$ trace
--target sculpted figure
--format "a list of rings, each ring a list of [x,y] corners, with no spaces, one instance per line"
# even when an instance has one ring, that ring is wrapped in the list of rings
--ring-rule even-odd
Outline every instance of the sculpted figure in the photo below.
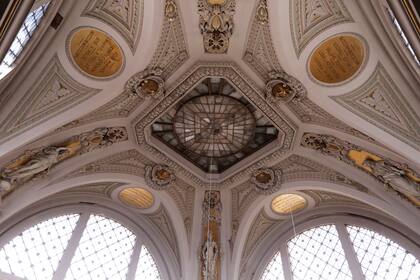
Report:
[[[374,160],[368,159],[364,161],[364,165],[372,169],[372,174],[386,185],[399,192],[406,194],[417,196],[420,194],[420,183],[416,182],[407,176],[407,171],[400,168],[384,160]]]
[[[26,181],[37,175],[41,173],[49,170],[52,166],[58,162],[61,155],[68,151],[68,148],[62,147],[48,147],[33,156],[30,160],[21,166],[15,169],[5,169],[0,175],[0,192],[5,192],[9,191],[16,182],[21,182]]]
[[[219,254],[219,250],[217,244],[213,239],[212,233],[210,231],[208,239],[205,242],[202,248],[202,259],[203,265],[202,270],[203,278],[207,280],[215,280],[217,275],[216,268],[216,264],[217,258]]]

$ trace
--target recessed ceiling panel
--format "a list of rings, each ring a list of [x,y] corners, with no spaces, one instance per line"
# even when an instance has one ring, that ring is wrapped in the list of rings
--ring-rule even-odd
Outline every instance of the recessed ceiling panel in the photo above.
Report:
[[[194,90],[188,94],[183,99],[152,124],[152,135],[206,172],[211,173],[220,173],[263,147],[277,138],[278,134],[276,127],[239,92],[226,80],[222,78],[207,78],[196,86]]]

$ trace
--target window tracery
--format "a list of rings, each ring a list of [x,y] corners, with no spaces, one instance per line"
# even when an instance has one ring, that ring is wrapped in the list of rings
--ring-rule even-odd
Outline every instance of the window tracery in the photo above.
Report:
[[[137,240],[139,235],[118,222],[101,214],[96,214],[85,210],[80,213],[63,215],[42,221],[21,232],[17,232],[11,240],[0,240],[0,244],[5,244],[0,249],[0,273],[23,278],[29,280],[75,279],[80,280],[103,279],[133,279],[134,274],[136,280],[163,280],[154,257],[145,244]]]
[[[15,66],[15,62],[31,38],[33,34],[39,25],[48,8],[50,1],[48,1],[38,7],[30,12],[25,19],[15,38],[0,65],[0,80],[5,77],[8,73],[12,71]]]
[[[402,246],[378,232],[362,226],[341,223],[337,222],[318,226],[306,230],[287,241],[287,248],[276,252],[257,279],[261,280],[306,279],[318,280],[325,279],[357,279],[356,274],[359,270],[367,280],[391,279],[400,280],[420,280],[420,264],[419,259]],[[286,271],[290,271],[290,275],[285,275]],[[353,264],[350,259],[356,260]],[[337,230],[340,226],[343,230]],[[286,258],[289,262],[285,263]]]

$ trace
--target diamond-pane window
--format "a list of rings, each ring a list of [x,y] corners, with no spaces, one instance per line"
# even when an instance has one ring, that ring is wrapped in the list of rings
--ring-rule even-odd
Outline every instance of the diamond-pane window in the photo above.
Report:
[[[32,36],[34,32],[39,25],[43,16],[45,15],[47,9],[50,2],[49,1],[32,11],[28,14],[18,33],[11,45],[3,60],[0,65],[0,80],[4,77],[14,68],[14,64],[16,60]]]
[[[73,258],[65,279],[89,280],[92,279],[110,279],[114,280],[121,279],[126,279],[129,263],[130,263],[135,241],[135,235],[122,225],[110,219],[101,216],[91,215],[84,231],[78,247]]]
[[[161,277],[159,271],[155,262],[152,256],[149,252],[147,248],[144,246],[142,246],[136,273],[136,275],[135,279],[138,280],[161,280]]]
[[[281,255],[279,251],[272,259],[266,268],[260,279],[261,280],[284,280],[282,262]]]
[[[349,268],[337,231],[334,225],[326,225],[308,230],[300,234],[288,242],[288,247],[290,258],[291,268],[294,280],[298,280],[338,279],[343,280],[348,279],[352,280],[352,275]]]
[[[24,231],[7,243],[0,251],[0,271],[30,280],[43,280],[51,279],[54,273],[77,223],[79,216],[78,214],[56,217],[40,223]]]
[[[375,232],[364,228],[353,226],[347,226],[350,238],[353,243],[356,254],[367,280],[380,280],[384,279],[395,280],[420,280],[420,264],[416,257],[411,254],[406,250],[396,243],[385,237]]]

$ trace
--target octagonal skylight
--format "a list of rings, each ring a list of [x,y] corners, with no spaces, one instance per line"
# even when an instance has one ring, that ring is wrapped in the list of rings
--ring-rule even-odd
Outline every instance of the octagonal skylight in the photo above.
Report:
[[[194,88],[194,90],[185,96],[173,107],[152,124],[152,135],[206,172],[211,173],[220,173],[268,144],[277,138],[279,132],[273,124],[224,78],[206,78]]]

